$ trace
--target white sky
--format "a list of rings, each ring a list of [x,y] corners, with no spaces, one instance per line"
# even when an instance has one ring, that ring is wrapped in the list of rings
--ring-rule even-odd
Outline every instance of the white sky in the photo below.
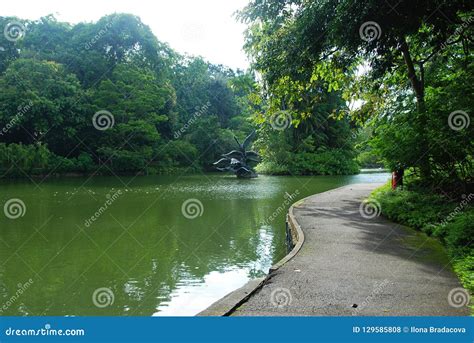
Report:
[[[247,4],[249,0],[89,0],[28,0],[8,1],[2,0],[0,6],[0,16],[16,16],[22,19],[37,19],[48,14],[54,14],[58,20],[72,23],[97,21],[102,16],[116,12],[121,13],[129,13],[139,16],[143,22],[149,26],[160,41],[169,43],[170,47],[179,52],[203,57],[210,62],[217,64],[222,64],[235,68],[245,69],[249,66],[246,56],[242,49],[244,41],[243,32],[246,26],[237,21],[233,15],[236,10],[241,9]]]

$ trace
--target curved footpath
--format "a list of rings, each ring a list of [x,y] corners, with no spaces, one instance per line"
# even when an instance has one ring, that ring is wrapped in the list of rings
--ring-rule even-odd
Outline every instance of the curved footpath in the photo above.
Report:
[[[360,214],[360,204],[379,184],[358,184],[343,187],[311,196],[290,207],[289,222],[293,235],[298,241],[292,252],[270,270],[269,275],[264,279],[253,280],[239,290],[231,293],[204,311],[199,315],[278,316],[313,315],[336,316],[362,315],[367,316],[422,316],[426,315],[441,316],[470,315],[467,306],[453,308],[448,301],[448,296],[453,289],[462,287],[451,270],[448,259],[437,242],[421,234],[380,217],[366,218]]]

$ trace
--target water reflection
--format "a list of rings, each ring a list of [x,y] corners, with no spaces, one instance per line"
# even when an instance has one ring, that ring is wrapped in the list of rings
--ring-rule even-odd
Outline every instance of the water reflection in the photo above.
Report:
[[[184,279],[171,296],[171,299],[160,304],[153,316],[185,316],[194,315],[206,309],[208,306],[232,291],[244,285],[248,280],[248,270],[243,269],[223,272],[212,271],[200,281]]]
[[[386,181],[389,174],[365,174],[355,176],[333,177],[277,177],[261,176],[257,179],[241,180],[221,175],[189,176],[163,176],[130,178],[100,177],[88,179],[61,179],[49,180],[38,187],[25,181],[0,181],[0,200],[2,204],[11,198],[20,198],[25,202],[27,209],[26,215],[16,221],[0,216],[0,311],[5,315],[194,315],[224,295],[246,283],[249,279],[264,275],[270,266],[285,255],[285,210],[277,214],[273,222],[266,221],[284,201],[285,193],[292,194],[299,189],[298,199],[350,183]],[[190,198],[198,198],[204,205],[203,215],[194,219],[185,218],[181,212],[181,203]],[[113,303],[102,308],[93,305],[92,296],[95,290],[104,287],[110,289],[114,296]],[[124,193],[88,227],[84,226],[84,221],[99,210],[112,190]],[[33,285],[17,297],[18,284],[30,279],[34,280]]]

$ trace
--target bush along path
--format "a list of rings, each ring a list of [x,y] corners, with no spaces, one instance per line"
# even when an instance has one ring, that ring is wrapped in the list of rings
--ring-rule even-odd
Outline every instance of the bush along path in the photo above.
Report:
[[[292,207],[294,216],[304,233],[305,238],[302,248],[294,258],[270,274],[265,283],[244,303],[235,310],[232,315],[275,315],[376,316],[406,315],[411,316],[450,316],[469,315],[469,295],[452,271],[449,257],[440,243],[422,233],[392,222],[380,216],[380,204],[373,199],[365,200],[379,184],[357,184],[343,187],[306,198]]]
[[[372,193],[371,198],[378,203],[384,216],[391,220],[408,226],[438,239],[446,247],[453,269],[460,279],[464,287],[470,292],[471,298],[474,291],[474,194],[469,192],[453,198],[446,195],[430,192],[428,188],[418,186],[412,182],[410,188],[391,190],[389,184],[379,188]],[[472,303],[470,308],[474,310]]]

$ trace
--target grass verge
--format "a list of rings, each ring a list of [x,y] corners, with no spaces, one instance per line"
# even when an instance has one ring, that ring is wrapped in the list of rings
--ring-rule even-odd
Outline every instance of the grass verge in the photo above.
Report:
[[[474,234],[474,194],[465,195],[457,201],[450,200],[438,194],[432,194],[422,190],[392,190],[388,184],[377,189],[371,194],[371,198],[379,202],[382,214],[391,220],[421,231],[440,240],[445,247],[451,260],[452,267],[464,286],[470,292],[472,300],[474,292],[474,246],[473,242]],[[474,315],[474,305],[471,300],[471,310]]]

